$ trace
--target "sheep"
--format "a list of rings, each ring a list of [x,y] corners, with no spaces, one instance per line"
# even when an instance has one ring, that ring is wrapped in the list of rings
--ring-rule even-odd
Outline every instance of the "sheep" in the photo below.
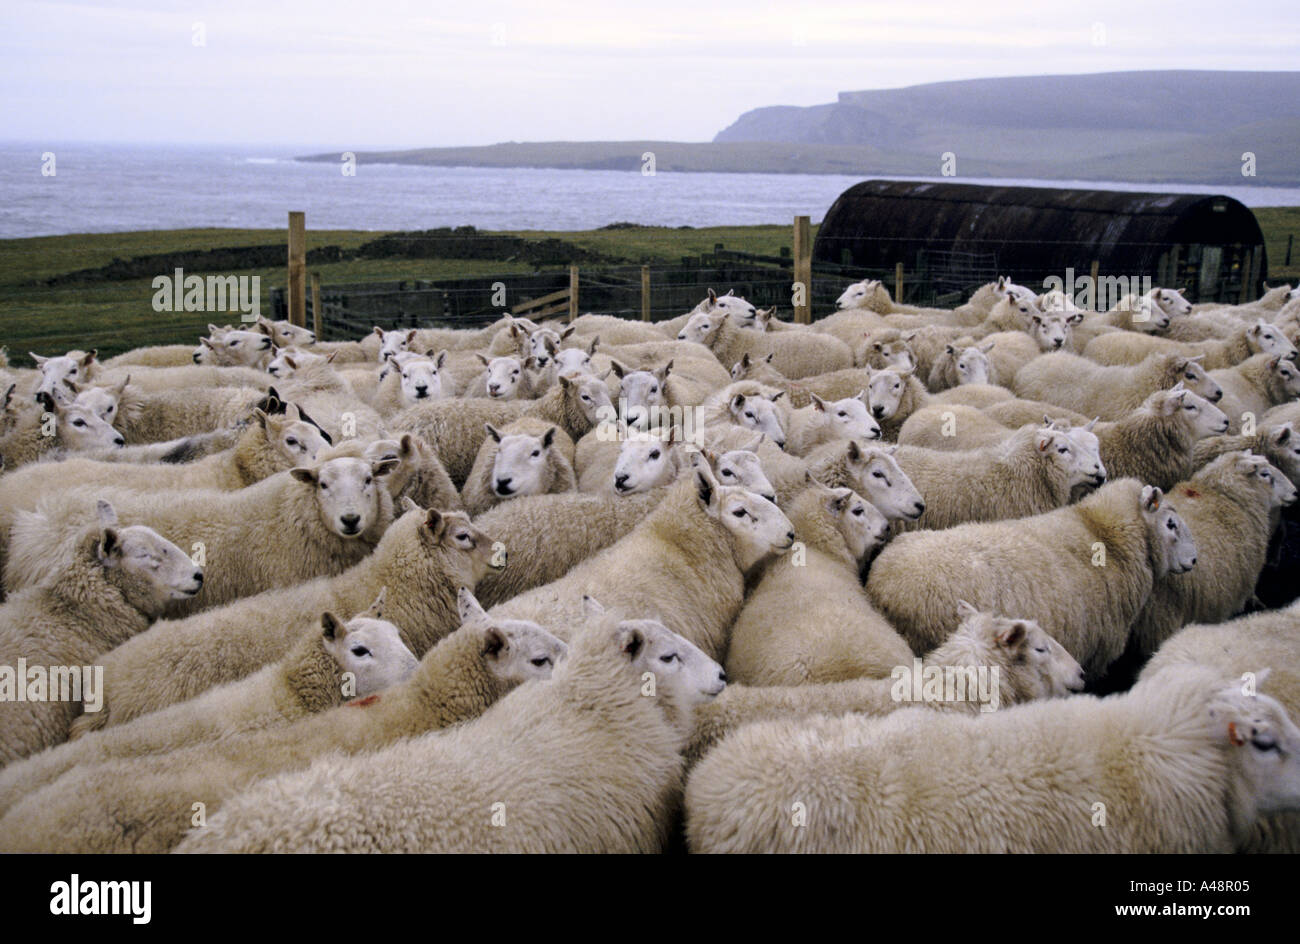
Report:
[[[832,488],[848,487],[863,496],[891,522],[920,519],[926,509],[926,502],[894,457],[895,447],[862,446],[851,440],[847,443],[832,443],[817,450],[807,458],[807,470],[815,479]]]
[[[932,403],[959,403],[979,407],[1011,399],[1013,394],[1001,387],[979,384],[968,384],[936,394],[929,394],[911,370],[888,369],[870,370],[867,392],[873,418],[881,425],[883,438],[895,441],[902,426],[914,412]]]
[[[293,376],[295,372],[304,367],[321,362],[333,364],[337,359],[337,351],[325,354],[308,351],[293,346],[277,347],[275,356],[267,363],[266,372],[280,380],[285,380]]]
[[[990,308],[987,315],[982,322],[971,329],[971,336],[978,340],[995,333],[1016,332],[1027,333],[1034,315],[1044,314],[1037,308],[1036,295],[1024,295],[1009,290],[1003,292],[1003,296]]]
[[[775,404],[784,395],[781,391],[749,381],[739,381],[717,391],[702,404],[698,414],[697,427],[707,429],[711,427],[733,425],[760,432],[769,437],[780,449],[786,447],[786,412]]]
[[[1180,630],[1163,644],[1142,670],[1138,683],[1144,683],[1161,672],[1174,671],[1186,664],[1208,666],[1240,679],[1251,678],[1258,689],[1266,685],[1269,695],[1281,702],[1293,717],[1300,709],[1300,603],[1285,608],[1255,613],[1222,623],[1190,625]],[[1293,812],[1275,814],[1257,819],[1252,835],[1238,848],[1242,852],[1300,852],[1300,816]],[[1268,666],[1267,678],[1259,671]]]
[[[128,443],[147,443],[173,440],[188,435],[220,429],[250,418],[252,411],[265,395],[262,390],[251,388],[219,387],[192,390],[159,392],[138,391],[128,386],[125,390],[120,414],[115,424]]]
[[[509,549],[510,564],[506,568],[489,572],[478,585],[477,594],[485,606],[491,607],[561,578],[580,563],[629,534],[658,504],[666,494],[666,488],[657,488],[625,497],[576,493],[549,494],[521,498],[497,505],[477,519],[476,524]]]
[[[863,368],[855,368],[833,371],[796,381],[790,380],[770,366],[770,357],[751,360],[747,354],[733,366],[731,377],[733,382],[748,381],[785,392],[791,407],[797,409],[809,406],[815,394],[825,400],[838,400],[859,395],[869,386],[871,372]]]
[[[720,296],[710,287],[705,298],[689,312],[657,324],[654,326],[670,339],[679,338],[682,331],[694,316],[701,314],[713,314],[734,313],[740,320],[748,322],[752,325],[758,315],[756,307],[743,298],[735,296],[733,289]]]
[[[992,368],[987,354],[993,347],[989,345],[969,346],[959,349],[953,345],[947,345],[944,353],[933,363],[926,386],[932,392],[938,392],[964,384],[987,384],[995,382],[991,378],[996,376]]]
[[[44,455],[60,449],[76,452],[123,446],[125,441],[120,432],[99,416],[83,392],[68,404],[48,393],[40,393],[39,409],[24,408],[14,419],[10,428],[0,440],[0,466],[9,471],[39,459]]]
[[[1255,585],[1264,566],[1273,524],[1270,512],[1295,502],[1297,488],[1265,459],[1245,451],[1222,455],[1168,492],[1197,544],[1200,563],[1190,572],[1178,578],[1157,583],[1134,622],[1129,645],[1136,657],[1144,661],[1175,631],[1189,622],[1206,623],[1227,619],[1241,611],[1253,596]]]
[[[524,417],[499,430],[490,424],[484,424],[489,437],[481,447],[462,491],[462,499],[469,514],[474,517],[503,501],[519,497],[571,491],[577,487],[573,465],[574,443],[554,425],[534,418]]]
[[[326,452],[316,465],[291,469],[237,492],[183,491],[147,493],[84,486],[42,500],[35,512],[19,512],[11,530],[4,582],[8,591],[30,585],[68,556],[69,533],[101,496],[112,502],[126,521],[148,525],[200,551],[208,569],[203,596],[175,605],[174,613],[192,613],[266,590],[342,571],[370,553],[393,518],[392,501],[386,489],[375,480],[391,471],[396,462],[369,462],[349,456],[329,458]]]
[[[338,705],[352,697],[364,698],[405,680],[414,670],[418,662],[401,640],[397,627],[381,618],[383,592],[366,612],[345,623],[328,611],[288,651],[283,659],[245,678],[210,689],[197,698],[170,706],[124,725],[61,745],[12,779],[29,791],[54,779],[70,769],[117,759],[123,760],[178,751],[191,746],[280,727]]]
[[[472,722],[450,731],[424,735],[361,758],[318,760],[309,770],[269,779],[226,802],[205,828],[192,832],[176,851],[354,851],[655,852],[664,848],[680,794],[683,764],[680,749],[690,729],[692,708],[717,695],[726,685],[720,666],[688,641],[652,620],[603,618],[580,634],[548,683],[520,686]],[[646,671],[655,679],[654,697],[643,695]]]
[[[1263,428],[1251,436],[1238,436],[1218,435],[1199,440],[1193,448],[1191,463],[1192,468],[1200,468],[1224,453],[1247,450],[1266,458],[1270,464],[1276,467],[1294,484],[1300,487],[1300,439],[1292,422]]]
[[[911,360],[911,365],[920,377],[928,377],[936,359],[942,355],[948,345],[969,337],[969,329],[931,324],[917,328],[899,331],[891,327],[888,331],[868,333],[854,348],[855,363],[861,366],[869,366],[875,369],[893,366],[905,371],[909,364],[903,362],[902,353],[896,353],[892,363],[885,363],[884,350],[877,350],[876,346],[888,341],[901,341]],[[898,351],[896,344],[892,349]]]
[[[478,355],[484,366],[484,371],[472,379],[461,394],[465,397],[486,397],[494,400],[505,401],[520,399],[533,399],[538,379],[530,370],[536,364],[530,359],[511,356],[496,357],[491,359]]]
[[[213,387],[244,387],[265,390],[268,376],[264,371],[240,366],[190,366],[182,367],[121,367],[103,371],[95,376],[93,382],[100,384],[116,384],[129,377],[132,390],[137,394],[169,394],[179,403],[176,392],[180,390],[190,391]]]
[[[20,804],[12,818],[0,820],[0,846],[113,850],[128,842],[135,851],[166,851],[178,844],[191,824],[192,802],[199,796],[210,812],[260,778],[309,766],[313,758],[333,752],[354,753],[372,751],[402,739],[471,720],[522,681],[549,679],[554,666],[566,656],[567,646],[534,624],[489,620],[467,589],[459,595],[461,626],[430,651],[407,680],[376,693],[275,728],[247,732],[185,748],[127,760],[113,758],[112,732],[84,741],[91,753],[79,755],[96,762],[64,775],[74,764],[65,753],[80,745],[59,748],[0,773],[0,813]],[[70,830],[51,825],[54,818],[71,818],[78,826]],[[41,815],[31,818],[23,807],[38,802]],[[130,816],[104,815],[106,810],[131,810]],[[116,769],[131,770],[129,778],[111,777]],[[124,818],[133,826],[123,831]]]
[[[693,340],[710,349],[721,364],[732,364],[746,353],[760,357],[772,352],[774,367],[792,380],[832,370],[854,367],[853,351],[844,342],[832,336],[811,332],[770,334],[747,331],[728,313],[695,316],[678,337],[682,340]]]
[[[1083,353],[1089,358],[1103,365],[1130,365],[1139,363],[1152,353],[1173,353],[1191,357],[1202,355],[1201,365],[1207,370],[1230,368],[1257,354],[1276,354],[1294,361],[1298,350],[1283,331],[1260,318],[1254,324],[1242,326],[1230,338],[1187,343],[1152,336],[1115,333],[1101,335],[1092,341]]]
[[[793,552],[771,561],[733,624],[725,665],[729,680],[749,685],[793,685],[887,675],[895,665],[910,664],[911,650],[894,629],[867,602],[860,578],[873,552],[883,544],[889,532],[885,516],[849,488],[828,488],[809,476],[809,487],[791,503],[788,514],[800,543]]]
[[[136,348],[110,358],[102,362],[105,368],[145,366],[146,367],[182,367],[194,363],[194,348],[186,344],[174,344]]]
[[[987,383],[1009,386],[1018,372],[1023,366],[1039,356],[1043,351],[1039,341],[1029,334],[1018,332],[1000,332],[988,335],[980,342],[979,349],[986,351],[989,367]]]
[[[1106,469],[1095,446],[1091,448],[1050,423],[1022,427],[1000,444],[982,449],[944,452],[911,446],[899,446],[894,456],[903,471],[926,498],[925,512],[913,521],[901,522],[896,530],[947,529],[967,522],[1004,520],[1040,514],[1067,504],[1076,493],[1100,487],[1106,480]]]
[[[883,315],[891,314],[894,310],[893,300],[888,290],[880,280],[867,279],[848,285],[835,302],[836,308],[841,311],[859,309],[867,310]]]
[[[1042,355],[1027,364],[1014,378],[1013,389],[1018,397],[1048,401],[1087,416],[1099,416],[1104,420],[1117,420],[1138,407],[1155,391],[1172,387],[1179,382],[1211,402],[1218,402],[1224,395],[1219,382],[1202,368],[1196,359],[1174,354],[1153,354],[1137,365],[1105,367],[1071,353],[1055,352]]]
[[[422,355],[406,352],[394,356],[390,361],[388,372],[379,382],[368,404],[382,416],[391,416],[410,406],[430,400],[454,396],[454,390],[443,368],[446,360],[446,350],[434,355]],[[358,386],[351,384],[351,390],[356,391]]]
[[[665,497],[628,535],[569,570],[562,578],[492,607],[492,615],[535,621],[563,638],[582,614],[581,596],[588,592],[612,607],[656,618],[716,659],[724,650],[727,631],[741,608],[745,583],[767,559],[787,552],[795,539],[790,521],[772,502],[739,486],[720,486],[702,457],[696,457],[693,472],[672,486]]]
[[[958,606],[959,628],[938,648],[923,658],[921,672],[960,668],[996,667],[995,683],[988,692],[990,705],[1009,706],[1037,699],[1064,697],[1085,687],[1081,666],[1033,620],[1010,619],[980,612],[963,601]],[[751,686],[737,683],[728,669],[729,687],[716,699],[696,712],[693,734],[685,752],[689,764],[695,763],[725,736],[745,724],[764,720],[801,718],[816,714],[837,716],[850,712],[878,717],[917,703],[897,697],[899,668],[914,673],[916,664],[909,648],[887,675],[791,686]],[[924,700],[919,705],[932,709],[977,712],[983,707],[978,699]]]
[[[587,313],[577,317],[571,325],[578,339],[598,335],[606,339],[606,344],[621,345],[661,341],[664,335],[658,326],[645,324],[614,316]]]
[[[326,444],[316,426],[300,421],[296,408],[290,405],[285,415],[255,412],[257,422],[242,432],[235,447],[192,463],[118,463],[86,458],[71,458],[55,463],[30,464],[0,478],[0,535],[0,547],[7,546],[7,536],[18,510],[34,511],[43,497],[57,494],[77,486],[102,485],[148,491],[160,489],[206,489],[229,491],[241,489],[301,463],[312,463]]]
[[[384,479],[395,503],[406,497],[422,508],[437,508],[444,511],[460,511],[464,509],[460,495],[432,447],[420,437],[405,432],[399,439],[377,440],[366,447],[364,456],[373,461],[396,459],[400,464]]]
[[[1118,331],[1128,333],[1173,335],[1171,328],[1176,320],[1183,321],[1190,310],[1190,305],[1178,291],[1156,288],[1138,298],[1130,294],[1123,297],[1107,311],[1089,311],[1074,329],[1076,350],[1084,350],[1097,336]]]
[[[1197,548],[1189,529],[1160,489],[1129,479],[1118,479],[1071,506],[1013,521],[969,523],[943,532],[915,532],[893,539],[873,562],[865,587],[873,604],[919,653],[933,648],[950,634],[957,599],[965,599],[978,607],[1023,614],[1039,621],[1084,667],[1090,676],[1099,676],[1123,652],[1132,623],[1156,582],[1190,570],[1197,561]]]
[[[1230,424],[1229,433],[1239,434],[1248,414],[1256,419],[1264,415],[1270,408],[1300,396],[1300,366],[1278,355],[1261,354],[1254,356],[1231,368],[1210,371],[1209,377],[1221,387],[1224,395],[1218,405],[1227,414]]]
[[[645,432],[620,428],[617,439],[607,442],[594,441],[600,430],[588,434],[578,445],[578,462],[587,461],[579,480],[579,491],[630,496],[669,484],[689,467],[692,447],[700,447],[722,484],[743,486],[775,502],[776,493],[755,451],[765,439],[762,433],[753,433],[733,449],[725,449],[725,432],[717,427],[699,431],[695,443],[685,446],[679,428],[661,427]]]
[[[463,486],[487,433],[484,424],[504,425],[525,415],[553,423],[576,442],[602,418],[613,418],[613,405],[604,381],[596,378],[580,376],[572,378],[562,376],[557,386],[536,401],[515,401],[500,403],[487,400],[468,400],[438,401],[409,408],[392,419],[390,424],[395,432],[411,432],[421,436],[433,446],[455,484]]]
[[[95,511],[96,523],[87,529],[84,518],[70,559],[40,584],[11,595],[0,613],[0,693],[0,701],[11,702],[0,715],[0,766],[65,739],[79,699],[89,707],[103,697],[102,675],[92,671],[90,662],[144,630],[169,601],[192,597],[202,588],[204,574],[179,548],[148,527],[119,525],[114,507],[102,500]]]
[[[786,435],[785,449],[795,456],[805,456],[814,449],[828,442],[844,439],[857,439],[864,442],[879,440],[883,431],[871,416],[867,392],[864,388],[855,395],[829,402],[811,393],[811,402],[807,407],[787,410],[784,424]]]
[[[1049,852],[1160,853],[1231,852],[1246,840],[1259,816],[1300,808],[1300,732],[1279,702],[1265,695],[1247,695],[1216,672],[1191,667],[1153,679],[1128,693],[1103,699],[1085,695],[1027,704],[981,717],[913,708],[876,719],[853,716],[769,722],[747,726],[725,740],[696,766],[686,786],[687,834],[691,850],[705,852]],[[800,816],[792,827],[792,807]]]
[[[384,423],[377,411],[358,398],[345,378],[328,362],[321,361],[300,367],[282,386],[285,397],[311,413],[323,428],[336,437],[347,438],[354,436],[365,439],[381,438],[387,435]]]
[[[314,331],[303,326],[294,325],[287,320],[272,321],[262,316],[258,316],[255,323],[257,329],[271,338],[275,348],[298,347],[309,347],[316,344],[317,338]]]
[[[200,338],[199,348],[195,351],[193,359],[196,364],[223,367],[246,367],[264,370],[273,355],[274,347],[272,338],[259,331],[227,328],[223,330],[209,323],[208,327],[210,334],[220,336],[212,338]]]
[[[70,351],[66,354],[53,357],[45,357],[29,352],[38,372],[38,383],[29,391],[25,391],[27,397],[39,399],[39,393],[53,394],[64,382],[76,384],[93,380],[102,374],[99,363],[96,359],[97,351],[93,349],[88,352]]]
[[[880,369],[888,367],[897,367],[903,369],[916,368],[917,360],[908,341],[902,339],[901,332],[894,329],[887,329],[883,331],[868,333],[866,343],[859,349],[855,347],[855,362],[861,367]]]
[[[277,660],[309,628],[317,613],[328,610],[346,619],[364,610],[385,586],[385,616],[401,629],[403,643],[419,657],[455,627],[457,589],[474,586],[488,572],[506,567],[506,552],[462,513],[419,509],[407,501],[407,511],[386,533],[373,554],[343,573],[268,592],[185,618],[161,621],[104,659],[105,699],[102,711],[83,715],[73,725],[73,736],[126,721],[193,697],[214,686],[239,679]]]

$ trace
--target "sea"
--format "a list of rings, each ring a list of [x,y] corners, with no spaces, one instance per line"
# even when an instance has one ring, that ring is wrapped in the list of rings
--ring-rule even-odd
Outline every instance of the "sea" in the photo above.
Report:
[[[308,229],[413,230],[466,225],[492,230],[586,230],[618,222],[677,227],[790,223],[796,214],[820,220],[840,193],[871,174],[843,175],[660,172],[650,177],[637,171],[462,167],[359,164],[354,176],[345,176],[340,163],[299,161],[275,148],[0,142],[0,238],[167,229],[285,227],[289,210],[305,210]],[[968,182],[1164,192],[1226,193],[1249,206],[1300,206],[1300,188],[974,178]]]

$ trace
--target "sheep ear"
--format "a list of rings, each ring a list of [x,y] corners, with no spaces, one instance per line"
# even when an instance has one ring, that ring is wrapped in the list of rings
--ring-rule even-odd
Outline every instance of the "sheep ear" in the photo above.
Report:
[[[1017,621],[1009,627],[1002,630],[996,636],[998,645],[1004,648],[1014,648],[1022,644],[1026,637],[1028,628],[1025,623]]]
[[[957,354],[956,348],[952,344],[948,344],[945,348],[946,354],[953,356]]]
[[[427,515],[425,524],[431,533],[434,540],[439,541],[445,533],[447,527],[447,523],[445,518],[439,510],[435,509],[429,509]]]
[[[421,511],[425,510],[409,496],[403,495],[400,500],[400,506],[402,513],[407,513],[411,511]]]
[[[744,353],[740,362],[740,366],[744,369],[748,369],[751,365],[751,359],[749,353]]]
[[[733,410],[739,410],[743,407],[745,400],[745,395],[743,394],[737,393],[733,398],[731,405]]]
[[[290,475],[298,481],[307,484],[316,484],[317,480],[317,473],[313,469],[302,467],[298,467],[290,470]]]
[[[481,353],[475,352],[475,356],[486,368],[490,363],[489,359]]]
[[[1085,312],[1081,311],[1077,311],[1070,314],[1067,319],[1067,323],[1073,326],[1076,326],[1084,322]]]
[[[204,337],[199,339],[200,345],[204,346],[210,349],[216,350],[213,344],[208,338]]]
[[[29,355],[36,364],[37,368],[41,368],[50,358],[41,356],[29,351]]]
[[[110,558],[121,556],[121,548],[119,535],[116,528],[109,526],[101,529],[100,537],[97,550],[97,556],[101,562],[107,562]]]
[[[408,345],[414,341],[417,333],[416,329],[412,329],[407,332],[406,338],[406,342]]]
[[[815,393],[811,393],[811,399],[815,412],[826,412],[827,405],[825,401]]]
[[[848,444],[847,451],[847,457],[850,462],[854,464],[860,463],[863,459],[864,455],[856,440],[851,439]]]
[[[348,631],[346,626],[332,613],[328,611],[322,614],[321,621],[323,638],[329,642],[334,642],[346,636]]]
[[[622,364],[616,360],[611,359],[611,367],[616,376],[622,379],[625,375],[628,369]]]
[[[1279,446],[1289,442],[1294,432],[1292,424],[1288,422],[1273,430],[1269,435],[1270,440],[1272,444]]]
[[[80,361],[81,366],[85,367],[94,362],[97,355],[97,349],[92,349],[82,357]]]
[[[829,511],[834,515],[842,514],[848,506],[853,494],[852,490],[848,488],[831,489],[827,501],[827,506]]]
[[[785,395],[785,391],[779,391],[769,397],[770,402],[776,402],[781,399]]]
[[[959,619],[963,620],[972,616],[978,615],[979,611],[972,605],[963,599],[959,599],[957,605],[957,615]]]
[[[487,615],[479,602],[468,587],[460,587],[457,600],[459,617],[462,623],[478,618],[486,619]]]
[[[496,626],[489,626],[484,632],[482,655],[493,660],[498,660],[506,649],[508,644],[505,636]]]
[[[588,356],[594,355],[600,342],[600,336],[596,334],[588,346],[586,352]]]
[[[1088,422],[1083,428],[1087,431],[1091,432],[1099,421],[1099,415]]]
[[[1142,489],[1140,502],[1143,510],[1149,513],[1153,513],[1159,509],[1161,505],[1164,493],[1159,487],[1148,485]]]
[[[485,423],[484,425],[487,433],[490,437],[498,443],[501,443],[502,435],[491,423]]]
[[[545,449],[549,449],[553,444],[557,430],[557,426],[551,426],[545,433],[542,438],[542,447]]]
[[[41,391],[36,394],[35,398],[45,411],[54,414],[61,412],[61,406],[49,391]]]
[[[712,288],[708,289],[707,299],[709,307],[712,307],[717,301],[717,296],[715,292]]]
[[[374,334],[382,339],[384,334],[384,332],[382,328],[376,325],[373,330]]]
[[[635,660],[645,647],[645,635],[639,628],[623,623],[616,628],[614,636],[616,645],[621,653],[627,656],[629,660]]]
[[[600,616],[606,612],[605,608],[600,602],[590,595],[583,595],[582,599],[583,613],[586,619],[594,619]]]
[[[717,488],[717,483],[708,467],[707,460],[700,456],[697,462],[693,456],[696,491],[698,499],[705,511],[712,517],[719,517],[719,504]]]
[[[765,434],[760,432],[752,439],[745,444],[739,447],[743,451],[754,452],[761,444],[765,438]]]
[[[1050,446],[1054,438],[1054,433],[1047,429],[1040,429],[1036,435],[1036,446],[1039,452],[1046,452]],[[1048,423],[1050,427],[1050,419]]]
[[[398,468],[401,464],[400,458],[385,458],[374,462],[371,464],[372,474],[376,477],[380,477],[388,475]]]
[[[12,383],[8,388],[5,394],[3,408],[7,410],[9,407],[14,393],[16,389],[17,383]]]
[[[110,503],[102,499],[98,499],[96,504],[97,520],[102,528],[107,528],[118,524],[118,518],[114,508]]]

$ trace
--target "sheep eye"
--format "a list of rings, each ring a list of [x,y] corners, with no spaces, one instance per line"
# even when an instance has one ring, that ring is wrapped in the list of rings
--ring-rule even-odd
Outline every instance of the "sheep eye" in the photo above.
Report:
[[[864,514],[864,510],[860,506],[854,508],[852,512],[854,516],[861,516]]]
[[[1186,378],[1190,380],[1196,380],[1194,373],[1189,371],[1185,375]]]
[[[238,345],[239,341],[238,340],[234,340],[229,343],[229,346],[233,347]]]
[[[320,489],[322,490],[326,490],[327,488],[327,484],[323,481],[322,480],[319,484]]]
[[[720,474],[725,477],[733,477],[733,472],[729,469],[720,469]]]
[[[366,647],[358,645],[351,648],[351,652],[354,656],[361,657],[369,656],[370,652]]]
[[[752,420],[755,419],[754,413],[750,412],[746,412],[745,417]]]
[[[1171,518],[1167,523],[1167,528],[1172,531],[1176,531],[1177,527],[1174,521]]]
[[[79,427],[83,427],[87,424],[82,420],[78,419],[73,421],[73,425]]]
[[[371,476],[367,476],[364,482],[365,486],[371,484],[373,480]]]
[[[740,518],[744,518],[747,513],[745,509],[741,508],[733,512],[733,516]]]
[[[872,474],[874,478],[883,479],[885,475],[879,471],[874,471]]]
[[[536,458],[540,456],[540,450],[534,450],[531,454],[531,458]]]
[[[1041,653],[1046,654],[1048,651],[1047,647],[1035,647],[1035,651]]]
[[[538,658],[535,658],[530,661],[533,666],[540,667],[550,664],[550,661],[549,657],[542,657]]]
[[[1067,447],[1062,447],[1057,450],[1061,454],[1065,454],[1069,451]]]
[[[841,418],[843,418],[847,417],[847,413],[845,411],[841,410],[842,411],[838,411],[837,416]]]
[[[667,664],[672,662],[678,658],[676,653],[671,653],[660,657],[660,661]]]
[[[458,540],[466,542],[470,541],[469,540],[469,535],[466,533],[461,533],[456,536]]]
[[[658,460],[661,454],[659,450],[654,450],[649,457],[652,460]]]
[[[298,446],[298,440],[293,437],[288,437],[285,442],[289,446]]]

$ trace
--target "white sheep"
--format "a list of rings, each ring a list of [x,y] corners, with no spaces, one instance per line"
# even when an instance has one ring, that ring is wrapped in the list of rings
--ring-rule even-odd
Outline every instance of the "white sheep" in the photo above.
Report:
[[[938,392],[964,384],[988,384],[997,382],[991,378],[995,376],[987,353],[992,350],[992,343],[959,348],[953,345],[947,345],[943,354],[933,363],[926,386],[933,392]]]
[[[284,726],[239,734],[141,758],[117,761],[105,746],[116,731],[83,741],[91,752],[77,770],[61,752],[78,749],[79,743],[62,747],[0,772],[0,813],[19,805],[10,818],[0,819],[0,848],[29,847],[47,850],[166,851],[179,843],[192,823],[192,803],[199,797],[209,813],[260,778],[307,767],[313,758],[336,752],[352,754],[375,750],[402,739],[471,720],[522,681],[548,679],[567,651],[565,644],[532,623],[488,620],[467,589],[460,595],[461,626],[430,651],[407,681]],[[105,812],[130,809],[128,818]],[[117,777],[115,771],[130,769],[130,777]],[[39,813],[32,817],[27,808],[34,804]],[[130,820],[132,827],[123,830],[122,819]]]
[[[1211,402],[1222,399],[1224,389],[1194,359],[1175,354],[1154,354],[1135,366],[1101,366],[1083,357],[1065,352],[1043,354],[1029,363],[1014,377],[1013,388],[1018,397],[1050,402],[1087,416],[1098,416],[1105,420],[1117,420],[1138,407],[1155,391],[1172,387],[1179,382]]]
[[[120,447],[126,444],[122,434],[99,415],[87,392],[82,392],[70,403],[48,393],[40,393],[37,407],[25,405],[18,407],[7,432],[0,439],[0,465],[10,471],[58,450],[77,452]]]
[[[476,517],[502,501],[526,496],[573,491],[577,485],[573,466],[574,444],[556,425],[526,416],[499,430],[490,423],[484,425],[488,436],[481,447],[462,490],[462,499],[469,514]]]
[[[20,512],[12,526],[4,579],[9,591],[33,584],[68,557],[80,523],[101,496],[112,502],[126,523],[147,525],[190,548],[205,561],[207,572],[203,595],[175,606],[175,612],[194,612],[267,590],[344,570],[369,554],[393,519],[392,499],[377,479],[392,469],[394,462],[373,463],[342,456],[278,474],[238,492],[188,491],[147,493],[83,486],[42,500],[36,512]]]
[[[774,355],[773,366],[790,379],[798,379],[827,371],[854,367],[853,351],[843,342],[833,336],[810,332],[763,333],[745,330],[730,313],[695,315],[683,330],[678,339],[694,341],[710,349],[721,364],[733,364],[747,352],[753,357],[765,357],[769,352]]]
[[[887,675],[894,666],[911,662],[911,649],[886,620],[872,608],[863,591],[861,576],[874,553],[887,539],[888,521],[880,511],[849,488],[827,488],[809,477],[809,486],[790,506],[788,513],[798,542],[792,552],[772,561],[750,594],[732,629],[725,664],[729,680],[751,685],[791,685]]]
[[[501,603],[490,610],[494,616],[533,620],[563,638],[582,615],[582,595],[590,594],[623,611],[654,617],[716,658],[724,651],[727,631],[741,607],[746,578],[771,557],[787,552],[795,539],[791,523],[774,503],[741,487],[719,485],[703,458],[696,456],[693,473],[677,483],[628,535],[568,571],[562,578]]]
[[[665,847],[681,785],[681,747],[690,729],[692,708],[719,693],[725,684],[720,666],[686,640],[653,621],[604,618],[577,637],[550,682],[520,686],[477,719],[450,731],[424,735],[364,757],[320,760],[306,771],[269,779],[226,802],[205,828],[192,832],[177,851],[417,851],[656,852]],[[644,694],[646,672],[654,679],[653,698]]]
[[[1300,732],[1280,704],[1266,695],[1243,695],[1241,681],[1227,681],[1216,672],[1184,667],[1105,700],[1087,696],[1033,703],[983,717],[910,709],[877,720],[853,716],[758,723],[739,730],[695,767],[686,788],[687,832],[691,849],[703,852],[1055,852],[1154,853],[1231,852],[1248,837],[1258,816],[1300,807]]]
[[[1261,319],[1250,325],[1244,325],[1229,338],[1187,343],[1154,336],[1118,332],[1101,335],[1092,341],[1083,353],[1090,359],[1106,365],[1138,364],[1152,353],[1175,353],[1190,357],[1202,355],[1201,365],[1207,370],[1230,368],[1257,354],[1275,354],[1293,360],[1297,352],[1296,347],[1281,329]]]
[[[93,707],[102,696],[102,675],[91,672],[94,660],[144,630],[169,601],[192,597],[202,588],[204,575],[177,546],[145,526],[119,526],[113,506],[100,501],[94,515],[83,518],[70,559],[38,585],[12,595],[0,609],[0,688],[6,705],[0,717],[0,766],[65,739],[79,699]],[[86,521],[98,521],[88,529]]]
[[[919,519],[926,510],[925,500],[895,458],[896,447],[862,446],[851,440],[846,443],[831,443],[814,451],[808,458],[807,471],[820,482],[832,488],[849,487],[872,503],[890,522]]]
[[[389,528],[373,554],[341,574],[270,591],[185,618],[161,621],[104,658],[105,697],[102,711],[80,716],[74,724],[74,735],[125,722],[195,696],[216,685],[240,679],[277,660],[312,626],[318,613],[328,610],[345,619],[363,611],[385,586],[385,616],[402,630],[404,642],[418,657],[457,625],[456,597],[460,586],[473,587],[487,572],[505,567],[506,552],[463,514],[413,508],[409,509]]]
[[[1034,621],[1007,618],[979,612],[964,602],[959,603],[959,627],[941,646],[921,659],[921,675],[984,667],[992,678],[983,703],[976,697],[919,701],[920,707],[978,713],[986,703],[995,709],[1041,698],[1064,697],[1085,687],[1082,669],[1069,653]],[[729,668],[729,686],[718,698],[696,711],[694,730],[686,751],[688,762],[695,762],[726,735],[745,724],[764,720],[801,718],[817,714],[840,715],[850,712],[879,716],[919,703],[900,696],[899,680],[916,673],[916,663],[909,648],[902,661],[890,667],[889,675],[790,686],[737,684]],[[978,677],[968,691],[978,695]]]
[[[1091,676],[1099,675],[1124,651],[1131,625],[1156,583],[1194,567],[1198,551],[1189,530],[1161,490],[1128,478],[1114,481],[1077,503],[1048,513],[1011,521],[969,523],[941,532],[915,532],[893,539],[873,562],[866,585],[872,603],[919,653],[939,645],[955,627],[953,616],[959,598],[980,608],[1020,614],[1035,619],[1077,659]]]
[[[1234,435],[1240,432],[1248,414],[1257,420],[1271,408],[1300,396],[1300,366],[1279,355],[1260,354],[1252,357],[1233,367],[1209,371],[1209,377],[1222,388],[1224,394],[1218,406],[1227,414],[1230,423],[1229,432]]]

